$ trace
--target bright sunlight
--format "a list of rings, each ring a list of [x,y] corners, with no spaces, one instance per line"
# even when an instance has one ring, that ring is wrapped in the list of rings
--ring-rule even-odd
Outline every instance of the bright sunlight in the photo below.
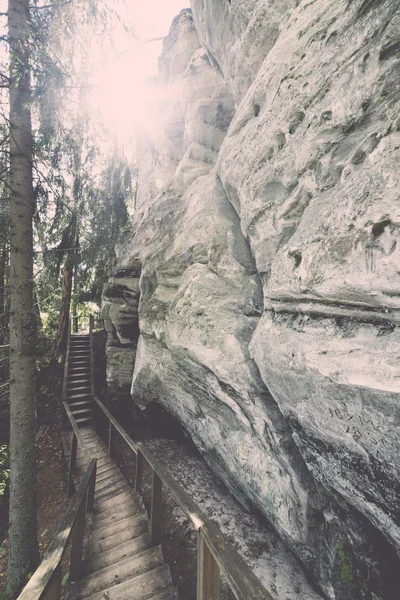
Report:
[[[127,32],[119,22],[115,28],[112,42],[114,52],[101,62],[94,56],[93,61],[101,63],[95,71],[93,82],[94,87],[89,99],[90,107],[98,116],[107,129],[111,129],[116,136],[121,140],[132,134],[136,128],[141,126],[147,121],[146,110],[152,99],[151,89],[146,83],[146,79],[157,74],[158,59],[162,50],[162,38],[166,36],[174,16],[189,5],[189,0],[137,0],[127,9],[126,21],[132,24],[131,32]]]

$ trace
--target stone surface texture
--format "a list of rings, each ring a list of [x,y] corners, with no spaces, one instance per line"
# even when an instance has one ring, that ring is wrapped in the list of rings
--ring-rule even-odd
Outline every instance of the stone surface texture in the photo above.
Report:
[[[161,403],[180,421],[215,472],[243,502],[256,507],[271,523],[322,594],[333,600],[394,600],[399,598],[400,538],[400,196],[400,0],[192,0],[192,11],[184,10],[174,21],[160,60],[160,76],[149,84],[154,95],[140,140],[140,178],[132,239],[119,249],[115,274],[105,288],[103,312],[108,332],[108,383],[115,389],[130,389],[134,402],[144,409],[149,402]]]

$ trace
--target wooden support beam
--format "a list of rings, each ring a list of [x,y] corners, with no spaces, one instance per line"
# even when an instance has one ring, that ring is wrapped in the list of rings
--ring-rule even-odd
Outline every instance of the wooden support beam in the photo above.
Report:
[[[68,497],[72,497],[76,490],[75,485],[73,479],[73,473],[75,469],[76,464],[77,446],[77,437],[73,431],[72,438],[71,450],[70,459],[69,469],[68,484],[67,491]]]
[[[159,545],[161,541],[162,517],[162,484],[161,480],[158,476],[155,471],[153,471],[152,492],[151,512],[150,521],[150,529],[151,543],[154,545]]]
[[[208,546],[203,537],[200,529],[198,532],[198,559],[197,582],[197,600],[220,600],[220,569]]]
[[[111,421],[109,421],[108,443],[108,454],[111,458],[112,454],[112,450],[114,434],[113,425]]]
[[[59,600],[61,596],[62,568],[60,564],[53,573],[50,581],[44,595],[43,600]]]
[[[70,570],[70,577],[72,581],[77,581],[80,576],[81,572],[82,555],[83,547],[85,525],[86,509],[88,495],[86,493],[79,510],[71,535],[71,547]]]
[[[138,449],[136,457],[136,463],[135,484],[135,489],[139,495],[140,493],[141,495],[142,478],[143,470],[143,456],[142,452]]]
[[[97,463],[97,459],[96,458],[96,463],[93,470],[89,484],[88,488],[87,497],[87,511],[92,512],[93,512],[94,506],[95,491],[96,481]]]

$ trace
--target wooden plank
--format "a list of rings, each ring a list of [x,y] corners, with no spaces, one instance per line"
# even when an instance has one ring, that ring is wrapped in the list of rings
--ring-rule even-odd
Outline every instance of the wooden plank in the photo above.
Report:
[[[132,540],[122,543],[111,549],[100,553],[83,561],[83,572],[88,575],[98,570],[103,569],[124,559],[131,557],[150,548],[151,546],[149,534],[147,532],[134,540]]]
[[[45,592],[51,584],[52,577],[61,564],[62,559],[67,545],[71,536],[72,530],[82,504],[85,502],[87,490],[92,473],[95,466],[95,461],[91,461],[87,470],[65,514],[59,527],[48,548],[40,565],[31,578],[19,596],[17,600],[40,600]]]
[[[157,567],[162,566],[163,562],[162,554],[160,548],[151,548],[140,553],[99,570],[83,579],[79,586],[79,589],[74,600],[79,600],[97,592],[101,591],[114,584],[121,583],[136,576],[147,572]]]
[[[155,596],[169,590],[172,586],[170,573],[169,569],[165,564],[146,573],[134,577],[122,583],[112,586],[86,598],[86,600],[127,600],[149,600]]]
[[[130,540],[133,540],[147,533],[148,535],[148,526],[143,513],[142,513],[140,520],[133,525],[121,531],[116,532],[101,539],[92,540],[90,537],[90,543],[85,547],[86,557],[89,558],[93,556],[116,547]]]
[[[202,535],[201,528],[198,533],[198,557],[197,580],[197,600],[220,600],[220,569],[214,557],[210,551]]]
[[[143,474],[143,456],[142,452],[138,449],[136,459],[135,485],[135,489],[138,494],[141,495],[142,478]]]
[[[159,545],[161,541],[162,519],[162,484],[161,480],[158,476],[155,471],[153,471],[152,486],[151,516],[150,523],[150,531],[151,541],[153,545]]]

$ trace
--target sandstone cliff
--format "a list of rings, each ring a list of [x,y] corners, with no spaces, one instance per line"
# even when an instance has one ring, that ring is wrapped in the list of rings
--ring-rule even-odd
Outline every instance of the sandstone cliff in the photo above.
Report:
[[[181,11],[164,43],[159,78],[152,83],[156,98],[144,123],[140,144],[140,180],[132,239],[119,251],[118,268],[104,291],[103,311],[108,332],[108,382],[115,389],[131,391],[133,401],[143,408],[150,402],[160,402],[181,422],[208,462],[240,499],[258,508],[269,520],[328,599],[399,599],[400,401],[400,244],[400,150],[400,0],[192,0],[192,11]]]

